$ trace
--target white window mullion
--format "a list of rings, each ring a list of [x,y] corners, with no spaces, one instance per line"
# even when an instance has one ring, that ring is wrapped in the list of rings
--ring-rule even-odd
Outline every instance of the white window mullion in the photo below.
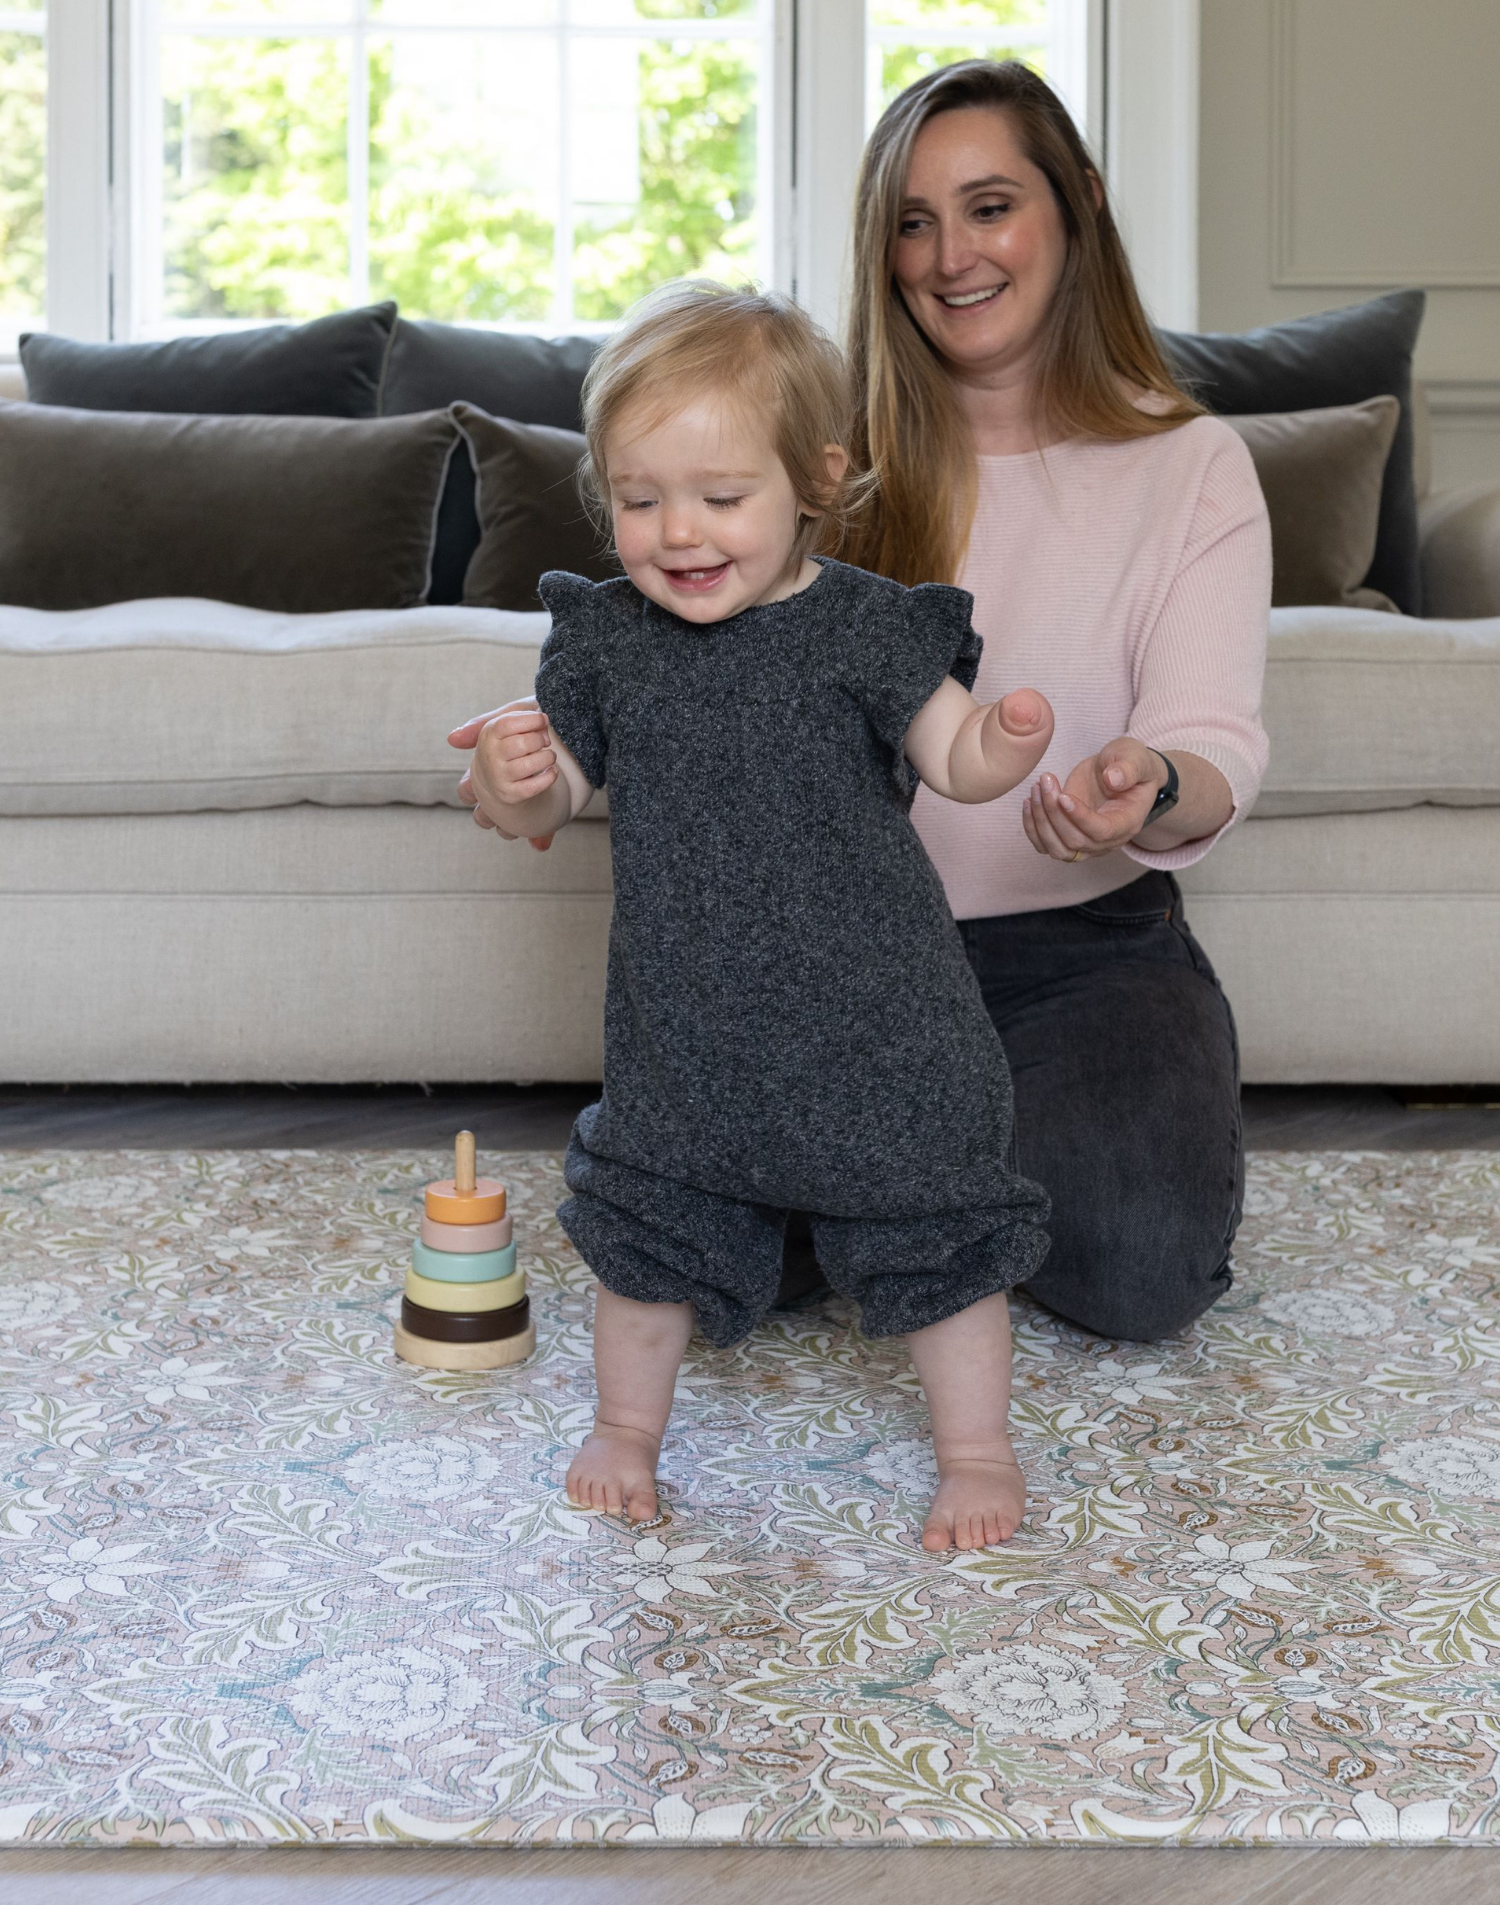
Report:
[[[821,323],[837,335],[841,332],[854,191],[865,132],[865,0],[797,0],[796,185],[793,207],[793,265],[796,299]]]
[[[1154,322],[1173,329],[1195,330],[1198,322],[1197,180],[1200,0],[1109,0],[1106,159],[1108,181],[1142,297]]]
[[[795,21],[793,0],[775,0],[762,11],[757,98],[757,165],[758,277],[764,285],[790,294],[794,273],[790,207],[794,173],[793,125]]]
[[[50,0],[47,24],[46,322],[50,330],[89,340],[105,340],[110,334],[111,191],[110,186],[110,9],[105,0]]]
[[[560,0],[558,30],[558,128],[557,203],[554,230],[554,272],[553,323],[556,333],[570,332],[574,321],[573,298],[573,171],[572,156],[573,134],[571,103],[571,33],[569,0]]]
[[[353,305],[363,305],[369,299],[369,129],[368,0],[358,0],[351,44],[346,136],[346,155],[349,231],[350,300]]]

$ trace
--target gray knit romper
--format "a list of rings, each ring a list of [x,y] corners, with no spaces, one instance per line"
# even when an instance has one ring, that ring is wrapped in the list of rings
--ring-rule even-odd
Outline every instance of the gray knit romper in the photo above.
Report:
[[[561,1224],[603,1285],[637,1301],[692,1301],[703,1333],[721,1346],[745,1337],[775,1298],[788,1211],[809,1212],[818,1262],[831,1285],[858,1301],[866,1334],[902,1334],[943,1319],[1032,1275],[1047,1251],[1045,1192],[1010,1169],[1013,1106],[1010,1074],[935,870],[908,818],[918,778],[902,753],[905,729],[948,674],[972,687],[981,649],[967,592],[933,583],[910,589],[828,559],[807,590],[711,624],[689,623],[650,601],[623,578],[599,584],[552,571],[539,587],[553,620],[535,683],[540,706],[595,788],[608,782],[614,893],[607,980],[603,1095],[578,1117],[566,1159]]]

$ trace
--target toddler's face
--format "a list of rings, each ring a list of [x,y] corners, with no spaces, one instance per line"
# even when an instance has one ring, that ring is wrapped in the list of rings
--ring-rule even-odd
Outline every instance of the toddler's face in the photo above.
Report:
[[[733,407],[703,396],[667,418],[626,412],[607,444],[609,491],[616,548],[626,573],[643,594],[687,620],[705,624],[725,619],[748,607],[785,596],[798,586],[802,564],[791,559],[801,507],[765,428],[738,415]]]

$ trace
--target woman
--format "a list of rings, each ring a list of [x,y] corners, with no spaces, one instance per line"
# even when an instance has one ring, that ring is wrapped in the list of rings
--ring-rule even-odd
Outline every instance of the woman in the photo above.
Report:
[[[1036,783],[984,808],[919,797],[913,817],[941,876],[1014,1075],[1018,1167],[1050,1192],[1052,1251],[1027,1290],[1063,1318],[1106,1336],[1151,1340],[1181,1329],[1227,1291],[1243,1183],[1236,1037],[1228,1003],[1186,923],[1173,871],[1197,862],[1256,795],[1268,751],[1258,715],[1270,594],[1270,535],[1258,483],[1242,442],[1175,388],[1142,310],[1101,183],[1063,106],[1024,65],[968,61],[920,79],[890,104],[869,140],[858,187],[850,352],[862,395],[866,457],[880,479],[874,510],[847,559],[905,582],[955,581],[972,593],[985,653],[975,693],[986,700],[1013,679],[1035,684],[1057,711],[1057,732]],[[785,1293],[808,1281],[806,1246],[792,1240]]]

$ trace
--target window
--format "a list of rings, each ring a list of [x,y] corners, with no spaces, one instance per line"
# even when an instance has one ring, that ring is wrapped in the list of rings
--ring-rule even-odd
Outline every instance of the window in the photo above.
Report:
[[[0,5],[0,355],[13,353],[18,332],[39,327],[45,317],[46,17],[42,0],[23,0],[23,4]]]
[[[887,103],[903,88],[934,69],[970,58],[1022,59],[1046,77],[1049,69],[1049,11],[1054,34],[1060,9],[1044,0],[867,0],[865,101],[867,125],[872,126]]]
[[[395,297],[406,314],[561,331],[608,323],[652,284],[687,271],[765,279],[770,273],[767,164],[776,0],[144,0],[135,173],[143,189],[133,328],[140,333],[277,317],[305,318],[374,298]]]
[[[926,69],[977,53],[1027,58],[1092,122],[1083,79],[1098,83],[1105,0],[9,0],[0,0],[0,356],[11,353],[16,330],[44,321],[76,337],[143,336],[306,318],[375,298],[395,298],[408,315],[551,332],[605,328],[645,288],[684,272],[761,280],[793,291],[824,321],[835,324],[855,170],[866,129],[893,92]]]

